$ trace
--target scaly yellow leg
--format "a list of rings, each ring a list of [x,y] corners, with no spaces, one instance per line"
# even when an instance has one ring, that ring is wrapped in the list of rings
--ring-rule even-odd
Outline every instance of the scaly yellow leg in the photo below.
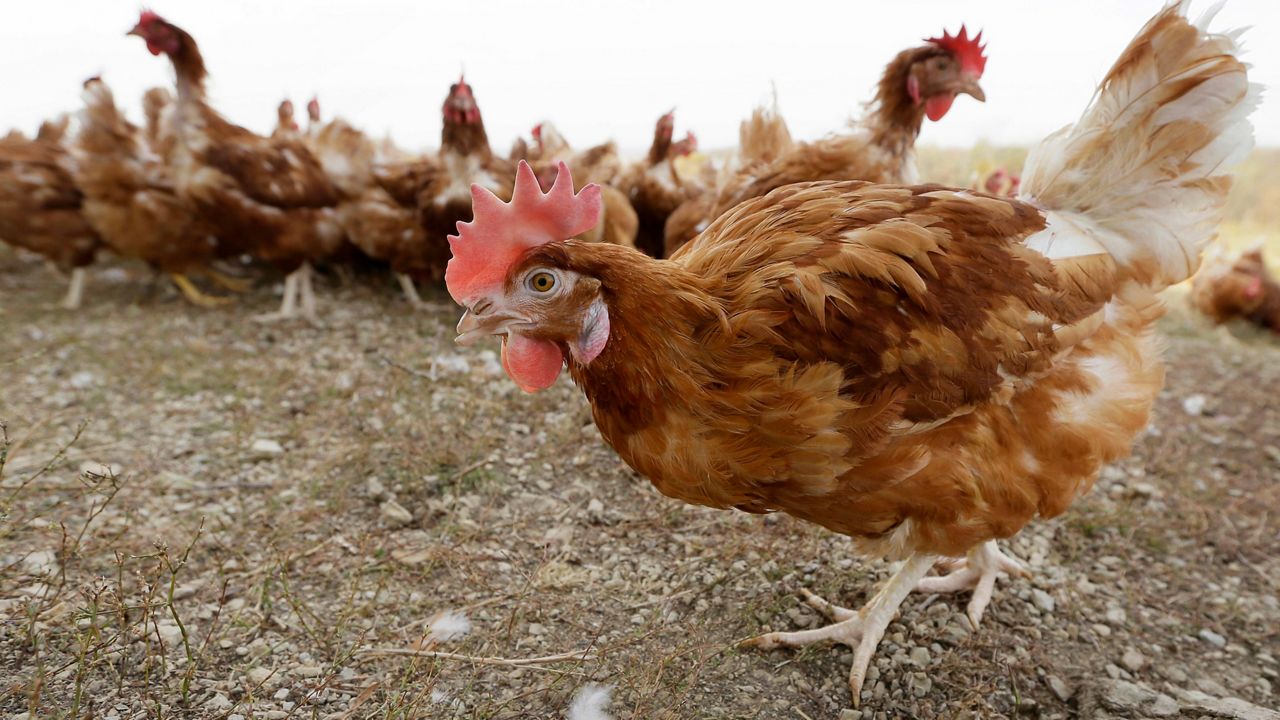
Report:
[[[186,299],[195,305],[206,308],[217,308],[233,303],[233,299],[229,298],[207,295],[200,290],[183,274],[173,273],[171,277],[174,283]]]
[[[221,288],[237,294],[243,294],[251,290],[253,286],[253,280],[248,278],[240,278],[224,274],[212,268],[202,268],[201,273]]]

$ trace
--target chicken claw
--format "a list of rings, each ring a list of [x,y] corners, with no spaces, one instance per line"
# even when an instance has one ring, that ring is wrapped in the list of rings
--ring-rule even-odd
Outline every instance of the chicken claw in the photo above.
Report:
[[[902,566],[863,608],[856,611],[836,606],[806,590],[801,591],[806,604],[834,621],[831,625],[816,629],[792,632],[772,632],[743,641],[739,647],[753,647],[769,650],[782,647],[802,647],[820,642],[834,642],[847,645],[856,649],[849,679],[853,705],[858,706],[867,670],[874,652],[902,602],[933,565],[934,556],[917,554],[910,557]]]
[[[1017,561],[1001,552],[995,541],[991,540],[970,550],[966,559],[949,562],[952,572],[946,575],[921,579],[915,589],[920,592],[931,593],[949,593],[973,589],[973,595],[967,608],[967,613],[973,626],[977,628],[991,599],[996,579],[1003,574],[1015,577],[1028,577],[1030,572]]]

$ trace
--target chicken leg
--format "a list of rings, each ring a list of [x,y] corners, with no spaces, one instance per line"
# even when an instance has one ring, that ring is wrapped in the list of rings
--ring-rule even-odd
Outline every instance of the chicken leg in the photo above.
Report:
[[[406,298],[414,309],[424,309],[426,305],[421,298],[416,289],[413,279],[406,274],[396,273],[396,277]]]
[[[197,287],[182,273],[173,273],[170,277],[184,297],[193,304],[205,308],[214,308],[224,306],[233,302],[231,298],[219,297],[206,294]]]
[[[995,540],[990,540],[970,550],[966,558],[954,562],[950,573],[943,576],[923,578],[919,582],[915,590],[927,593],[948,593],[972,589],[973,594],[967,608],[967,614],[973,626],[977,628],[991,599],[996,579],[1001,574],[1017,577],[1031,574],[1019,562],[1001,552]]]
[[[834,605],[810,592],[802,591],[807,604],[833,621],[831,625],[817,629],[792,632],[772,632],[744,641],[741,645],[745,647],[755,647],[767,650],[782,647],[801,647],[820,642],[838,642],[854,648],[855,652],[849,680],[854,706],[859,704],[861,690],[870,661],[889,624],[897,613],[899,606],[934,564],[935,556],[914,553],[902,566],[877,592],[865,606],[856,611]]]
[[[70,282],[67,293],[62,303],[63,308],[69,310],[74,310],[79,308],[81,304],[87,273],[84,267],[78,267],[73,269]]]
[[[217,285],[228,291],[239,294],[244,294],[254,287],[251,279],[235,277],[207,267],[202,269],[201,273]]]
[[[257,316],[253,319],[260,322],[273,322],[281,320],[291,319],[297,315],[297,300],[300,282],[299,277],[300,269],[286,276],[284,283],[282,302],[280,309],[276,312]]]
[[[302,307],[302,314],[308,320],[314,323],[317,318],[317,309],[312,280],[314,274],[309,263],[305,263],[295,272],[300,274],[298,289]]]

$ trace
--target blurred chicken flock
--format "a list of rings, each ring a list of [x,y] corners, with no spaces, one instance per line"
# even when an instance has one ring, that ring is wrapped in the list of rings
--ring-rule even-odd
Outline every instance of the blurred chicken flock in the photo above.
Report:
[[[158,27],[171,49],[147,39],[149,51],[172,57],[177,91],[156,86],[144,95],[141,125],[123,116],[104,77],[84,81],[84,108],[46,120],[32,139],[16,128],[0,141],[0,241],[42,255],[71,277],[64,305],[75,309],[83,300],[87,269],[103,251],[143,263],[168,276],[187,300],[204,307],[222,306],[251,285],[242,267],[276,268],[287,276],[282,307],[264,320],[318,314],[311,280],[312,268],[378,264],[391,270],[409,302],[419,306],[418,284],[439,282],[449,257],[447,239],[459,221],[469,221],[472,183],[509,197],[516,161],[527,160],[546,186],[560,161],[572,168],[577,186],[596,182],[604,187],[604,218],[582,238],[634,247],[656,257],[667,257],[731,206],[792,182],[841,179],[962,184],[996,195],[1017,196],[1023,151],[933,152],[918,174],[915,145],[925,120],[942,121],[959,94],[985,99],[980,81],[986,60],[979,36],[942,34],[891,59],[861,118],[815,142],[795,142],[777,105],[759,107],[740,124],[740,145],[730,151],[705,152],[691,129],[677,139],[675,111],[658,116],[648,153],[639,159],[622,157],[616,141],[578,150],[547,119],[513,142],[508,153],[494,152],[474,89],[462,77],[449,88],[441,108],[443,127],[438,151],[422,155],[400,148],[389,138],[373,138],[339,117],[325,118],[318,97],[307,102],[304,129],[289,98],[279,103],[277,127],[270,137],[259,136],[222,117],[203,96],[206,70],[194,37],[152,13],[143,16],[134,33]],[[1196,306],[1217,321],[1243,317],[1265,325],[1275,292],[1264,263],[1235,263],[1238,253],[1222,248],[1210,254],[1206,272],[1195,286]],[[1258,279],[1253,285],[1221,279],[1245,275]],[[1249,251],[1261,254],[1261,239]]]
[[[86,273],[102,251],[147,264],[199,307],[225,306],[264,267],[286,274],[282,305],[265,321],[322,315],[313,286],[314,269],[378,265],[394,274],[408,303],[422,304],[417,289],[456,272],[449,289],[470,311],[459,332],[481,334],[504,297],[490,282],[510,268],[481,266],[515,249],[549,265],[528,277],[507,275],[506,293],[571,281],[594,288],[625,271],[638,289],[613,287],[613,331],[586,308],[580,335],[525,338],[502,327],[505,369],[527,391],[549,386],[565,363],[589,397],[606,440],[665,493],[695,503],[760,512],[783,510],[855,538],[883,554],[911,558],[903,572],[858,613],[809,595],[806,601],[836,623],[822,630],[765,635],[752,642],[764,649],[832,640],[859,648],[849,683],[856,703],[878,635],[908,591],[974,590],[969,616],[978,624],[998,575],[1023,572],[994,546],[1033,517],[1059,514],[1090,484],[1101,464],[1124,456],[1163,379],[1149,328],[1161,311],[1153,292],[1191,277],[1222,216],[1230,180],[1224,173],[1252,146],[1246,117],[1256,99],[1235,56],[1235,34],[1211,34],[1173,8],[1158,14],[1117,61],[1098,98],[1073,132],[1048,138],[1023,168],[994,162],[964,178],[930,176],[917,170],[916,143],[925,122],[944,122],[954,102],[982,102],[986,62],[981,33],[943,32],[891,58],[860,119],[812,143],[794,140],[778,106],[759,107],[740,123],[739,144],[731,153],[707,154],[670,111],[657,117],[647,155],[622,158],[615,143],[576,149],[548,119],[500,153],[487,136],[477,90],[461,77],[444,92],[440,148],[417,156],[333,117],[313,98],[301,123],[291,101],[282,101],[273,135],[260,137],[223,117],[205,98],[206,68],[193,35],[146,11],[131,33],[175,68],[175,87],[149,90],[140,126],[123,117],[104,77],[85,80],[82,110],[46,122],[33,139],[15,130],[0,142],[0,237],[71,272],[67,308],[86,302]],[[1280,286],[1270,277],[1261,247],[1237,252],[1213,245],[1191,287],[1192,304],[1216,322],[1242,318],[1280,333]],[[501,206],[523,213],[543,192],[556,209],[598,219],[584,225],[530,216],[591,245],[539,251],[490,228]],[[715,285],[726,314],[711,329],[693,318],[702,284],[679,285],[662,325],[628,326],[628,296],[686,271]],[[661,383],[628,353],[687,342],[687,352],[664,359],[664,366],[698,365]],[[859,340],[881,354],[866,358],[841,345],[861,331],[851,307],[887,334]],[[968,555],[950,575],[924,578],[937,556]],[[827,395],[825,369],[841,364],[853,377]],[[753,393],[793,399],[772,420]],[[737,391],[740,404],[701,396],[704,386]],[[1036,416],[1036,435],[1005,414]],[[458,249],[499,242],[483,259]],[[969,187],[953,190],[920,182],[959,180]],[[893,333],[920,346],[902,351]],[[691,359],[718,347],[715,362]],[[977,462],[987,471],[956,480]],[[716,346],[720,327],[736,329]]]

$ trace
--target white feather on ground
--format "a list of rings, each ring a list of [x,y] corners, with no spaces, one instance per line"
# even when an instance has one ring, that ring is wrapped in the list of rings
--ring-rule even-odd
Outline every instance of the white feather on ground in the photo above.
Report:
[[[612,720],[612,716],[607,713],[606,709],[610,703],[613,686],[596,684],[592,683],[582,687],[575,696],[568,710],[567,720]]]
[[[471,631],[471,623],[464,613],[448,611],[430,622],[428,630],[427,641],[432,642],[443,642],[461,638]]]

